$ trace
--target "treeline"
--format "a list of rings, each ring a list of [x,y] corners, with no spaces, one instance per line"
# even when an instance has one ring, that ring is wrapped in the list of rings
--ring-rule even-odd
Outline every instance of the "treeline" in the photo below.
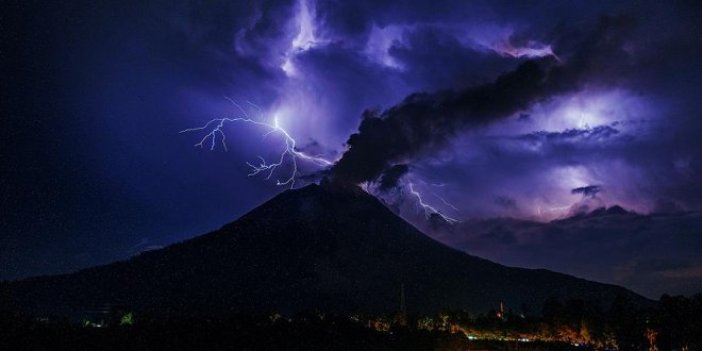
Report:
[[[361,321],[346,315],[326,314],[316,312],[297,314],[291,317],[282,317],[276,314],[263,315],[239,314],[223,317],[211,318],[179,316],[158,316],[133,313],[133,323],[119,323],[119,318],[98,328],[96,324],[70,322],[66,320],[36,320],[18,314],[4,313],[0,317],[0,350],[106,350],[166,350],[170,351],[187,350],[260,350],[331,351],[335,350],[352,351],[367,350],[430,351],[483,350],[512,350],[514,345],[495,340],[484,340],[470,341],[465,335],[436,330],[431,331],[395,326],[388,331],[381,332],[371,328]],[[517,348],[523,351],[540,351],[553,350],[576,351],[573,346],[561,343],[546,343],[536,342]]]
[[[638,307],[625,298],[618,298],[606,309],[596,302],[577,300],[560,301],[556,299],[547,300],[540,311],[533,311],[527,305],[516,309],[493,310],[485,314],[476,315],[461,311],[452,311],[429,317],[417,317],[417,328],[430,330],[435,329],[464,334],[478,339],[521,340],[567,343],[581,347],[627,351],[632,350],[702,350],[702,294],[689,297],[664,295],[653,307]]]
[[[638,306],[622,297],[606,308],[590,301],[549,299],[538,309],[504,306],[482,314],[474,314],[463,311],[449,311],[433,316],[411,315],[400,323],[397,315],[330,314],[317,311],[285,317],[276,313],[254,314],[224,313],[216,318],[194,314],[169,314],[141,312],[119,309],[102,319],[77,321],[31,316],[14,311],[0,310],[0,350],[202,350],[477,350],[521,350],[526,351],[549,350],[702,350],[702,294],[691,297],[664,296],[654,305],[647,307]]]

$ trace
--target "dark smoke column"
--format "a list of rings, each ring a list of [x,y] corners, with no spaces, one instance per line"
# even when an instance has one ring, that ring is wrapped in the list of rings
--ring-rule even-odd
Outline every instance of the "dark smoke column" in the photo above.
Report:
[[[349,149],[332,168],[332,173],[335,180],[355,184],[376,179],[395,163],[406,162],[418,154],[441,146],[452,136],[462,130],[508,116],[527,107],[532,103],[544,97],[548,71],[542,66],[551,66],[555,64],[552,59],[540,62],[529,61],[522,64],[516,70],[500,76],[495,82],[459,92],[451,91],[412,94],[399,104],[379,114],[369,111],[365,112],[358,132],[350,136],[347,142]]]
[[[384,187],[390,187],[396,184],[387,184],[387,179],[394,179],[395,183],[399,177],[394,166],[412,161],[416,156],[442,146],[458,132],[510,116],[541,100],[579,89],[587,75],[598,70],[601,64],[614,64],[611,57],[621,57],[623,40],[631,22],[627,19],[603,17],[595,31],[581,41],[579,46],[564,63],[553,57],[524,62],[513,71],[503,74],[493,82],[459,91],[442,91],[431,93],[414,93],[399,104],[381,113],[365,111],[357,133],[352,134],[347,142],[348,149],[342,157],[331,169],[332,178],[338,182],[355,184],[376,180],[388,170],[392,170],[393,174],[382,182]]]

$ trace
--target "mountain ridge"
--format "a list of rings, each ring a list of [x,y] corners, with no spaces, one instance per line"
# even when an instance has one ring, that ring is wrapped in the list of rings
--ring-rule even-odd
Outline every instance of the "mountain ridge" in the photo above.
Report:
[[[408,306],[415,311],[433,312],[445,309],[463,309],[483,311],[494,307],[503,301],[516,309],[523,304],[537,306],[549,297],[600,300],[606,304],[621,294],[643,305],[650,301],[619,286],[592,282],[552,271],[506,267],[446,246],[432,239],[399,217],[374,197],[357,188],[346,188],[326,183],[285,191],[218,230],[125,260],[64,275],[30,278],[6,284],[2,289],[5,300],[33,312],[63,314],[79,311],[82,305],[121,305],[136,310],[187,311],[191,313],[217,313],[225,311],[277,311],[291,313],[302,310],[387,312],[396,310],[400,283],[406,285]]]
[[[642,214],[630,211],[624,212],[613,206],[615,210],[597,209],[587,214],[544,222],[505,217],[467,220],[448,228],[441,228],[426,232],[439,241],[454,248],[509,266],[524,267],[540,267],[595,281],[604,282],[626,287],[651,299],[658,299],[662,294],[690,295],[698,293],[702,287],[702,278],[696,273],[702,265],[700,257],[699,228],[702,223],[702,212],[688,211]]]

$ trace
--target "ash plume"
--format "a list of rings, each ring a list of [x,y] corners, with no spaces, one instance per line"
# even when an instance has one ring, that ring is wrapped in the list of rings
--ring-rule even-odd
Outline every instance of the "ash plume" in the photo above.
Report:
[[[508,117],[526,109],[535,103],[562,94],[580,89],[591,73],[613,64],[623,56],[622,44],[631,25],[629,19],[604,17],[595,31],[584,39],[571,56],[563,55],[564,61],[551,57],[526,61],[512,71],[502,74],[494,82],[461,90],[449,90],[430,93],[423,92],[411,94],[400,103],[382,112],[368,110],[364,112],[358,131],[350,136],[346,144],[348,149],[331,169],[331,174],[336,181],[358,184],[367,181],[374,181],[394,165],[407,163],[424,153],[428,153],[441,147],[453,136],[464,130],[481,126]],[[388,188],[396,185],[396,179],[383,177],[383,187]]]
[[[379,184],[380,190],[385,191],[390,189],[394,187],[402,176],[406,174],[409,170],[409,166],[405,164],[400,164],[389,167],[383,173],[380,178]]]

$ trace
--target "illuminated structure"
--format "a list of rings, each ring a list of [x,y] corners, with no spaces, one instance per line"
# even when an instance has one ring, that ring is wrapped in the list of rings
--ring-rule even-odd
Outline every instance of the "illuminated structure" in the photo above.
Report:
[[[649,351],[657,351],[659,350],[656,345],[656,341],[658,334],[659,333],[652,329],[647,329],[646,332],[646,337],[649,345],[648,350]]]
[[[504,320],[505,318],[504,304],[501,300],[500,305],[500,307],[498,311],[496,313],[497,318]]]
[[[399,310],[396,315],[394,321],[396,325],[404,327],[408,326],[408,319],[406,306],[405,295],[404,283],[402,282],[400,292],[400,303]]]

